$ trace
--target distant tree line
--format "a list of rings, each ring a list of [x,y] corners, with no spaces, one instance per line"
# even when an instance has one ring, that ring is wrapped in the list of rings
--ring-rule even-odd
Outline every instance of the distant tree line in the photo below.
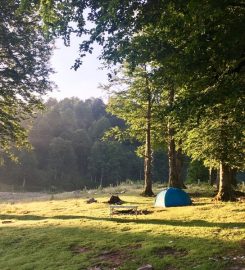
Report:
[[[24,126],[30,126],[29,139],[32,146],[32,150],[15,150],[15,154],[18,159],[17,163],[13,162],[6,154],[4,164],[0,168],[0,182],[20,188],[24,190],[70,190],[103,186],[114,185],[118,184],[122,181],[131,180],[140,180],[144,178],[143,160],[136,155],[135,151],[139,144],[137,141],[127,141],[123,142],[102,140],[105,131],[113,127],[118,126],[122,128],[125,124],[124,121],[106,112],[105,105],[101,99],[90,99],[83,101],[76,98],[66,99],[59,102],[54,99],[49,99],[46,103],[46,110],[42,112],[38,112],[35,118],[29,121],[25,120]],[[167,159],[166,155],[163,151],[159,151],[154,154],[153,165],[153,176],[155,181],[167,181],[168,176]]]
[[[121,119],[114,116],[106,111],[106,106],[101,99],[93,98],[83,101],[76,98],[66,99],[59,101],[55,99],[50,99],[45,103],[46,109],[43,111],[38,111],[35,118],[31,118],[23,122],[23,126],[29,129],[29,140],[33,149],[15,149],[14,154],[19,161],[12,160],[8,154],[3,155],[4,159],[4,163],[0,167],[0,184],[11,185],[15,190],[36,191],[53,191],[74,190],[78,189],[103,187],[111,185],[116,185],[127,180],[134,181],[144,180],[144,157],[140,155],[138,150],[143,143],[138,140],[123,140],[105,139],[104,134],[114,128],[126,129],[126,123]],[[163,147],[156,147],[152,154],[152,176],[153,182],[166,183],[168,182],[169,171],[167,149]],[[205,167],[201,161],[191,161],[185,155],[183,169],[184,179],[189,183],[208,182],[209,176],[208,168]],[[245,175],[240,173],[239,179],[243,179]]]

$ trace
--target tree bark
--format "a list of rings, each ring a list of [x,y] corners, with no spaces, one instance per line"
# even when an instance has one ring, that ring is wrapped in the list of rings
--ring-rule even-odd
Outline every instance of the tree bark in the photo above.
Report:
[[[175,141],[173,136],[174,132],[174,129],[169,126],[168,129],[169,140],[168,145],[168,151],[169,169],[169,184],[168,182],[169,187],[182,188],[182,186],[181,186],[178,178],[179,176],[177,172],[176,155],[175,145]]]
[[[237,186],[237,181],[236,176],[237,170],[235,169],[231,169],[230,178],[231,176],[231,182],[232,186],[236,188]]]
[[[184,168],[184,157],[182,153],[182,149],[183,148],[179,147],[176,153],[176,169],[177,177],[179,184],[180,187],[184,189],[186,188],[185,184],[184,183],[184,177],[185,179],[183,170]]]
[[[142,194],[144,196],[154,196],[154,194],[152,190],[152,181],[151,172],[152,160],[151,137],[151,109],[152,111],[151,104],[151,95],[149,91],[148,96],[147,108],[146,125],[146,138],[145,147],[144,166],[144,179],[145,185],[144,190]]]
[[[221,162],[220,165],[220,178],[218,194],[216,196],[216,200],[223,201],[234,201],[235,199],[234,191],[233,190],[231,180],[231,168],[227,165]]]
[[[175,134],[174,128],[172,127],[170,119],[169,118],[168,125],[168,150],[169,170],[169,179],[168,183],[169,187],[182,188],[182,186],[180,183],[179,178],[179,174],[177,173],[177,155],[175,145],[174,132]],[[169,91],[168,102],[170,107],[172,107],[174,102],[174,88],[170,88]],[[180,166],[180,162],[178,165],[179,166]]]

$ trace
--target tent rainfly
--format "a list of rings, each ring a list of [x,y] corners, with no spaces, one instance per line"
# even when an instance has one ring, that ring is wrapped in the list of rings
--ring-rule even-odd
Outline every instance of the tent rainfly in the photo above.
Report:
[[[155,204],[154,206],[157,207],[167,207],[184,206],[188,206],[192,204],[191,200],[188,194],[184,191],[180,189],[171,187],[165,189],[159,193],[158,194],[156,197]]]

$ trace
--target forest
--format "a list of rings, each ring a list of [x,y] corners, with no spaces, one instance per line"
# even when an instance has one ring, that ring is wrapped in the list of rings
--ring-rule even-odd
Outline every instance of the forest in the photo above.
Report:
[[[245,75],[245,3],[239,0],[0,0],[0,224],[0,270],[7,270],[55,270],[244,270],[245,260],[245,225],[244,221],[245,185]],[[107,94],[108,100],[92,97],[84,101],[75,97],[58,100],[47,97],[56,87],[52,79],[53,70],[51,60],[59,38],[68,48],[75,37],[80,42],[71,71],[78,72],[86,56],[95,52],[97,44],[101,47],[100,62],[108,72],[108,81],[99,86]]]
[[[218,187],[217,200],[228,201],[236,200],[235,183],[235,176],[237,172],[244,170],[244,121],[244,6],[238,2],[220,1],[208,1],[203,4],[195,1],[92,1],[20,1],[10,0],[7,5],[1,0],[1,57],[3,61],[1,67],[1,133],[0,142],[2,155],[13,160],[22,160],[13,170],[8,160],[1,171],[1,178],[26,187],[49,186],[64,188],[81,188],[92,183],[98,186],[113,184],[126,179],[144,179],[145,186],[142,195],[153,196],[152,181],[154,173],[156,181],[167,181],[170,187],[185,188],[186,159],[202,164],[209,170],[211,184],[218,178]],[[77,58],[73,64],[74,73],[82,64],[82,59],[88,53],[93,53],[93,44],[97,43],[103,47],[100,58],[110,71],[108,75],[108,84],[102,86],[110,95],[106,113],[99,102],[85,101],[80,108],[75,101],[47,102],[47,115],[37,111],[44,108],[42,97],[54,87],[49,77],[54,72],[49,64],[56,38],[61,38],[68,47],[73,36],[82,37]],[[163,166],[159,166],[156,156],[159,150],[163,160],[163,152],[167,153],[168,173]],[[28,136],[29,119],[34,116],[33,127]],[[36,170],[20,169],[24,162]],[[31,152],[18,151],[22,148],[31,148],[30,141],[34,146]],[[122,169],[128,156],[132,154],[132,162],[125,164],[126,170]],[[134,151],[144,160],[142,173],[142,160],[134,155]],[[84,109],[87,115],[81,118]],[[9,179],[8,172],[14,175]],[[89,112],[85,106],[91,107]],[[42,137],[38,142],[38,134]],[[106,128],[110,128],[102,135]]]
[[[83,101],[76,98],[70,99],[67,98],[59,102],[54,99],[49,99],[45,104],[45,110],[38,112],[34,119],[25,122],[25,126],[29,127],[29,140],[32,148],[23,150],[15,150],[15,155],[18,160],[13,161],[5,156],[4,163],[0,169],[0,182],[12,190],[18,191],[60,191],[104,187],[111,185],[117,185],[126,180],[136,181],[143,180],[143,162],[142,158],[138,157],[135,152],[140,143],[136,141],[132,142],[128,141],[123,142],[103,140],[103,136],[105,131],[116,126],[123,128],[125,125],[124,121],[106,112],[106,106],[101,99],[91,99]],[[167,181],[168,175],[167,158],[163,148],[154,154],[153,173],[153,178],[160,182]]]
[[[29,130],[30,149],[14,150],[16,160],[11,160],[7,155],[3,156],[4,162],[0,168],[0,187],[12,191],[42,191],[53,192],[105,187],[110,185],[115,186],[123,182],[129,182],[143,183],[144,177],[144,163],[143,156],[136,151],[143,146],[137,139],[120,141],[107,138],[105,134],[119,128],[125,129],[125,121],[106,111],[106,104],[100,99],[93,98],[83,101],[77,98],[67,99],[60,101],[49,99],[45,104],[45,110],[37,113],[35,117],[25,121],[25,125]],[[212,184],[217,184],[217,173],[211,183],[209,177],[209,170],[199,161],[193,161],[184,155],[183,177],[186,184],[202,182]],[[152,177],[153,183],[161,183],[168,184],[168,159],[166,146],[162,145],[152,153]],[[244,173],[237,172],[235,185],[244,180]]]

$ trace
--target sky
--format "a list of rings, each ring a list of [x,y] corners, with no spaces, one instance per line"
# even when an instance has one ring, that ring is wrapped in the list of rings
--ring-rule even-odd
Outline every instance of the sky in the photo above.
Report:
[[[91,97],[100,97],[106,100],[106,93],[102,90],[98,88],[99,83],[107,83],[107,75],[108,71],[99,69],[102,65],[98,58],[101,48],[97,45],[94,46],[94,50],[93,54],[89,54],[83,59],[83,63],[81,67],[76,71],[70,67],[75,63],[75,60],[78,56],[79,41],[82,41],[77,37],[72,37],[71,42],[71,47],[65,47],[62,40],[56,40],[56,45],[57,49],[55,49],[53,55],[51,59],[51,64],[56,73],[51,76],[52,81],[54,81],[57,86],[57,90],[55,90],[47,96],[49,97],[53,97],[59,100],[63,99],[66,97],[77,97],[83,100],[87,99]]]

